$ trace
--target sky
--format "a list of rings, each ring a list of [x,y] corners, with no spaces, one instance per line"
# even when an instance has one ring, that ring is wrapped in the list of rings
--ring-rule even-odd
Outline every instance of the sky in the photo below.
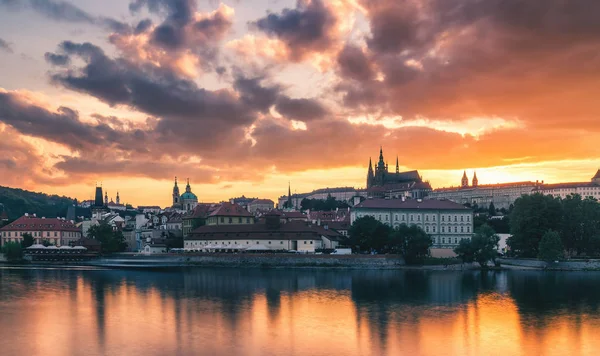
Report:
[[[402,170],[417,169],[434,188],[458,185],[464,169],[470,177],[475,170],[481,184],[544,179],[547,183],[589,180],[600,166],[600,4],[598,0],[404,0],[234,0],[221,2],[214,0],[0,0],[0,185],[85,199],[92,198],[96,184],[101,184],[112,198],[119,191],[122,201],[137,205],[170,205],[174,177],[189,179],[193,190],[201,202],[214,202],[242,195],[274,199],[287,193],[288,182],[295,193],[336,186],[364,187],[369,158],[377,159],[381,145],[391,168],[398,157]]]

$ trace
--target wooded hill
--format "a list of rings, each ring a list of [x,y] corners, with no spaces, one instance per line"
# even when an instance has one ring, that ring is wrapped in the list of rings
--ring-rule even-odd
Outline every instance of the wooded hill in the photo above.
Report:
[[[59,217],[66,217],[68,208],[74,204],[74,199],[68,197],[32,192],[20,189],[6,187],[0,186],[0,213],[3,209],[11,220],[18,218],[26,213],[35,214],[39,217],[46,217],[50,218]]]

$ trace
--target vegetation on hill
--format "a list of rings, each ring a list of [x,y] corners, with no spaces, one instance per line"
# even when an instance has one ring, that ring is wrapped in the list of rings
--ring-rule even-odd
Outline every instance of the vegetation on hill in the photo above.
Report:
[[[39,217],[43,216],[48,218],[59,217],[65,217],[67,214],[68,207],[73,205],[74,200],[68,197],[31,192],[26,190],[4,187],[0,186],[0,210],[5,210],[10,220],[17,219],[26,213],[35,214]]]

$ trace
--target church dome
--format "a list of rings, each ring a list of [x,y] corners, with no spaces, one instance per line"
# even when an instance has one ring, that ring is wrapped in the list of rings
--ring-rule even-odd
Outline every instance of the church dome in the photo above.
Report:
[[[196,200],[197,202],[197,197],[194,193],[190,192],[186,192],[182,194],[181,197],[182,200]]]

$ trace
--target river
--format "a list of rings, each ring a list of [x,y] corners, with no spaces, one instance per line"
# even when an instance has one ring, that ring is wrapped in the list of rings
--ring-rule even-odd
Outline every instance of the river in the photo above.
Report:
[[[285,355],[311,356],[322,355],[600,355],[600,272],[554,272],[532,271],[470,272],[387,270],[363,270],[357,271],[308,269],[304,270],[203,268],[165,272],[52,268],[23,268],[2,266],[0,270],[0,354],[4,356],[21,355]]]

